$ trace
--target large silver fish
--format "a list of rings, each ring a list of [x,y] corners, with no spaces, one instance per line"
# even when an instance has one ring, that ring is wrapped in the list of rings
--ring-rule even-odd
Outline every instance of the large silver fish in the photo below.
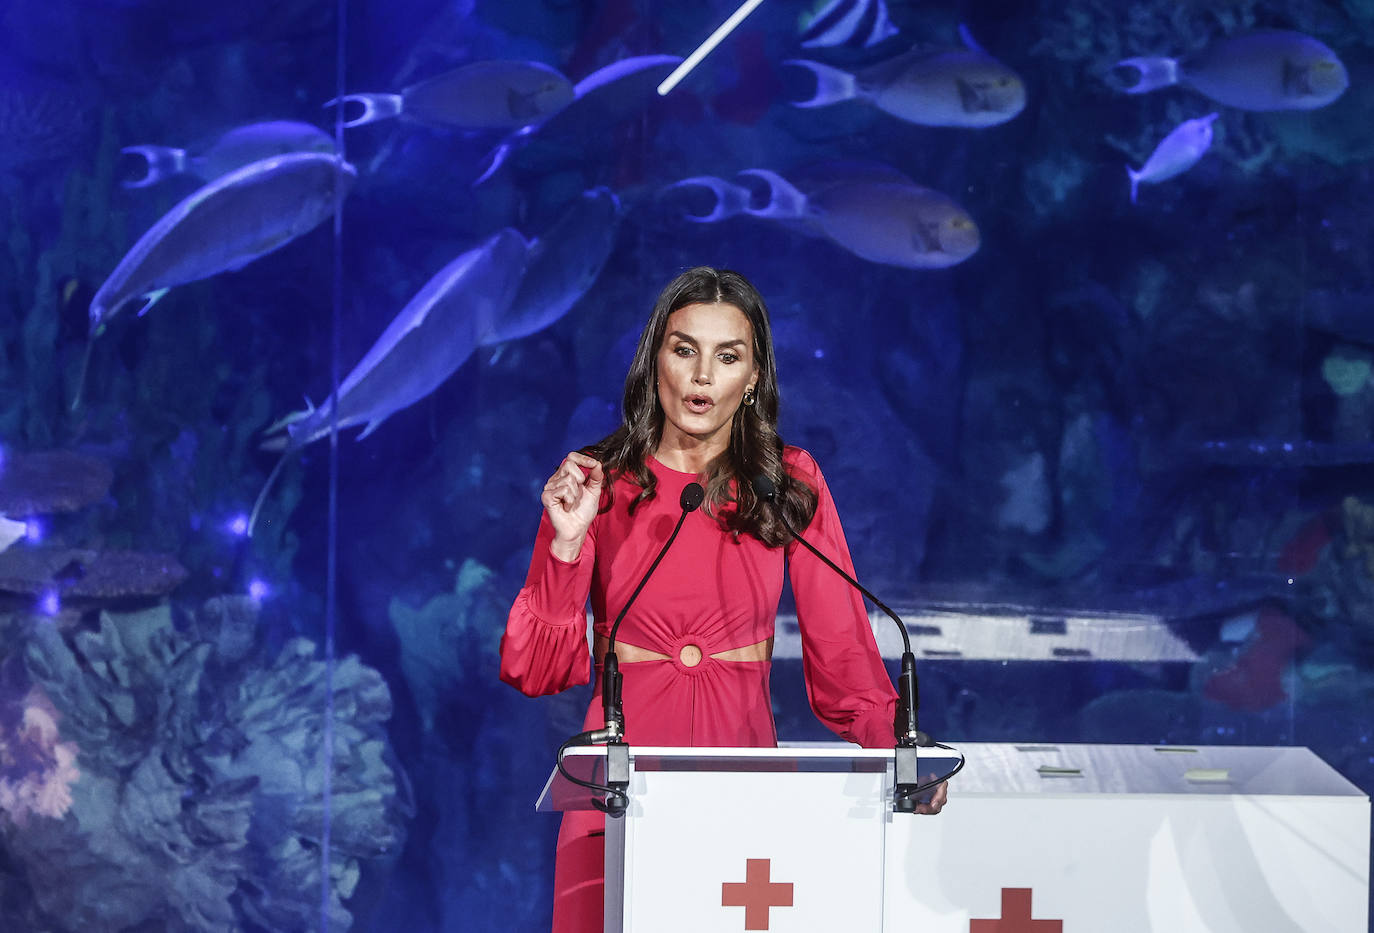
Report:
[[[541,236],[530,243],[523,278],[508,311],[496,319],[492,330],[482,337],[482,345],[488,345],[524,337],[544,329],[562,318],[593,285],[611,254],[619,228],[622,212],[619,200],[608,188],[598,188],[583,192]]]
[[[809,69],[817,79],[817,90],[811,98],[792,102],[796,107],[809,108],[826,106],[849,100],[860,100],[900,119],[918,125],[981,128],[1004,123],[1019,114],[1026,105],[1025,85],[1017,73],[976,45],[964,30],[965,48],[931,52],[919,48],[852,73],[823,63],[798,58],[784,63]]]
[[[355,167],[328,153],[291,153],[250,163],[200,188],[176,205],[139,239],[93,296],[89,312],[91,337],[98,335],[112,316],[134,299],[144,299],[143,313],[173,287],[237,269],[286,245],[333,215],[336,201],[346,195],[356,178]]]
[[[509,309],[524,270],[527,244],[518,231],[506,227],[477,247],[461,254],[436,273],[395,317],[366,354],[340,383],[336,399],[289,414],[266,429],[262,449],[284,451],[257,497],[246,525],[250,537],[268,493],[290,454],[331,433],[336,422],[339,430],[365,423],[358,440],[371,434],[387,417],[427,397],[464,364],[484,337],[496,331],[495,321]]]
[[[922,269],[946,268],[964,261],[980,249],[980,235],[976,224],[966,210],[948,196],[918,185],[894,168],[873,162],[830,162],[792,175],[796,182],[768,169],[751,169],[738,173],[743,185],[706,175],[687,179],[665,189],[670,192],[685,188],[704,188],[713,194],[716,204],[703,212],[686,213],[686,218],[698,222],[719,221],[735,212],[778,222],[805,235],[825,238],[867,261],[905,268]],[[762,197],[750,187],[763,184]]]
[[[361,104],[363,112],[343,125],[354,127],[384,119],[397,117],[427,124],[472,129],[513,129],[546,119],[567,106],[574,99],[574,89],[569,79],[556,69],[536,61],[490,60],[471,63],[403,89],[400,93],[354,93],[329,101],[327,106],[342,102]]]
[[[538,144],[547,150],[585,156],[587,150],[612,144],[611,130],[627,119],[641,112],[654,98],[654,90],[682,61],[682,57],[667,55],[648,55],[623,59],[598,70],[576,84],[572,103],[546,120],[522,128],[509,135],[487,157],[485,169],[472,185],[479,185],[491,176],[517,151]]]
[[[1122,88],[1126,93],[1137,94],[1177,84],[1191,87],[1218,103],[1250,111],[1307,110],[1325,106],[1341,96],[1350,83],[1347,70],[1335,53],[1317,39],[1295,31],[1263,30],[1220,40],[1187,58],[1156,57],[1135,57],[1121,60],[1113,67],[1135,72],[1134,80]]]
[[[211,181],[240,167],[276,155],[297,152],[331,153],[335,151],[334,138],[323,130],[310,124],[291,121],[268,121],[240,126],[227,131],[206,148],[194,154],[187,149],[156,145],[139,145],[122,148],[123,153],[142,157],[145,163],[140,177],[123,181],[124,188],[140,188],[150,186],[168,177],[179,174],[188,174],[206,181]]]
[[[1185,121],[1168,134],[1158,145],[1138,171],[1127,165],[1127,173],[1131,183],[1130,196],[1131,203],[1136,203],[1139,183],[1156,183],[1175,177],[1191,168],[1210,148],[1213,138],[1212,122],[1219,116],[1215,112],[1203,117]]]
[[[832,0],[811,18],[802,31],[800,44],[805,48],[848,46],[871,47],[898,33],[890,20],[886,3],[882,0]]]
[[[427,396],[452,375],[482,342],[482,337],[496,331],[496,322],[510,306],[524,270],[527,243],[517,231],[507,228],[453,260],[436,273],[402,309],[360,361],[340,383],[337,402],[337,425],[342,429],[365,423],[360,439],[369,435],[388,417]],[[287,430],[285,442],[269,443],[264,446],[296,450],[330,433],[333,407],[328,403],[288,416],[277,424]]]

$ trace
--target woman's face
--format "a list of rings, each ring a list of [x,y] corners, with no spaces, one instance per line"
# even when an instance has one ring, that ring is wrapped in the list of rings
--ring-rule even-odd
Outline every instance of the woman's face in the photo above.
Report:
[[[666,417],[659,445],[671,449],[702,449],[712,456],[728,447],[732,419],[742,402],[746,388],[757,385],[758,370],[753,353],[753,329],[745,314],[734,305],[718,303],[684,305],[668,316],[665,334],[657,353],[658,397]]]

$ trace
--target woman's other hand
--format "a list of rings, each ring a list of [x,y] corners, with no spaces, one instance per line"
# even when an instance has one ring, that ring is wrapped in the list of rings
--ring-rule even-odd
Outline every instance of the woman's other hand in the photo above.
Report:
[[[601,463],[590,456],[575,451],[569,453],[545,485],[541,498],[554,529],[554,538],[550,545],[550,552],[558,559],[570,562],[577,559],[589,528],[598,511],[605,477]]]
[[[929,815],[937,814],[942,810],[948,799],[948,782],[944,781],[936,786],[929,801],[918,802],[915,807],[914,813]],[[935,776],[930,775],[926,777],[926,781]]]

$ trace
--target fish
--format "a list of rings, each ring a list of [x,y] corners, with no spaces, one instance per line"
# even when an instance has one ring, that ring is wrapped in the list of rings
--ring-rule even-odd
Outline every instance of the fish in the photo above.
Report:
[[[1125,93],[1138,94],[1178,84],[1193,88],[1217,103],[1249,111],[1310,110],[1324,107],[1340,97],[1349,86],[1349,73],[1335,52],[1315,38],[1298,32],[1279,30],[1259,30],[1219,40],[1187,58],[1155,57],[1130,57],[1117,62],[1113,70],[1127,72],[1128,83],[1121,88]]]
[[[867,261],[904,268],[933,269],[955,266],[975,254],[981,246],[979,228],[964,208],[946,195],[919,185],[893,167],[878,163],[835,160],[793,173],[794,182],[771,170],[755,168],[739,172],[735,183],[711,176],[695,176],[666,187],[665,193],[694,187],[707,189],[717,202],[704,213],[685,213],[686,220],[711,223],[739,214],[777,222],[803,235],[824,238]]]
[[[407,303],[339,385],[337,404],[337,428],[366,424],[358,439],[371,435],[387,418],[430,394],[469,358],[485,336],[497,332],[496,321],[510,306],[524,271],[528,243],[516,229],[504,228],[476,247],[462,253],[439,270]],[[328,402],[285,417],[279,424],[287,429],[285,450],[296,450],[329,434],[336,407]]]
[[[897,34],[898,30],[891,22],[885,0],[833,0],[808,20],[801,33],[800,43],[803,48],[849,46],[869,48]]]
[[[511,130],[547,119],[570,104],[574,98],[574,89],[570,80],[555,68],[538,62],[509,60],[488,60],[474,62],[407,87],[399,93],[354,93],[330,100],[325,106],[355,103],[363,107],[360,115],[344,123],[345,127],[352,128],[385,119],[399,118],[430,125],[476,130]]]
[[[525,268],[528,243],[516,229],[503,228],[474,249],[467,250],[441,268],[407,303],[338,386],[337,397],[289,414],[265,429],[261,448],[283,452],[251,509],[246,532],[250,538],[267,495],[287,458],[316,440],[330,435],[335,423],[340,431],[364,423],[358,441],[370,435],[391,415],[425,398],[459,369],[480,345],[482,338],[499,332],[495,322],[511,305]]]
[[[554,153],[557,158],[585,158],[588,146],[613,146],[611,131],[626,120],[640,113],[654,98],[654,90],[684,60],[678,55],[644,55],[620,60],[594,72],[574,85],[574,98],[568,106],[544,120],[516,130],[494,148],[487,156],[484,169],[472,184],[477,187],[495,174],[516,152],[538,143],[544,154]]]
[[[540,236],[529,243],[523,277],[508,311],[495,319],[494,326],[479,339],[484,347],[531,335],[546,328],[562,318],[590,289],[600,274],[612,251],[623,214],[621,202],[608,188],[600,187],[582,193]]]
[[[345,197],[356,179],[356,168],[331,153],[290,153],[253,162],[216,179],[183,199],[141,236],[93,296],[89,310],[90,336],[94,339],[123,307],[136,298],[143,298],[142,315],[171,288],[242,267],[309,232],[334,213],[336,201]]]
[[[140,176],[122,182],[124,187],[132,189],[148,187],[174,175],[187,174],[208,182],[250,163],[276,155],[296,152],[335,153],[334,137],[315,125],[292,121],[266,121],[236,127],[224,133],[204,149],[193,155],[188,149],[157,145],[139,145],[124,147],[121,151],[126,154],[141,157],[144,163]]]
[[[0,514],[0,553],[6,550],[12,545],[28,536],[28,523],[24,521],[17,521]]]
[[[1130,194],[1131,203],[1136,203],[1138,187],[1141,182],[1156,183],[1172,178],[1186,171],[1199,161],[1211,146],[1213,139],[1212,123],[1217,119],[1218,113],[1214,112],[1203,117],[1185,121],[1168,134],[1157,146],[1139,170],[1126,166],[1126,170],[1131,183]]]
[[[1018,74],[980,48],[964,30],[965,47],[934,51],[918,48],[854,72],[807,59],[791,59],[783,63],[809,69],[817,79],[816,92],[809,98],[791,103],[802,108],[823,107],[850,100],[859,100],[902,120],[918,125],[972,128],[983,128],[1002,124],[1016,117],[1026,106],[1026,87]]]

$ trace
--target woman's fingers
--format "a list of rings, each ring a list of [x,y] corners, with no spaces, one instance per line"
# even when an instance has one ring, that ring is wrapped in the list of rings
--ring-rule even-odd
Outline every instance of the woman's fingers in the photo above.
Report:
[[[566,456],[555,473],[546,484],[541,499],[547,510],[575,511],[582,502],[584,494],[590,492],[599,499],[600,487],[604,480],[604,473],[601,463],[595,459],[574,450]]]
[[[938,784],[929,802],[917,803],[916,812],[929,815],[939,813],[945,805],[948,799],[948,781]]]

